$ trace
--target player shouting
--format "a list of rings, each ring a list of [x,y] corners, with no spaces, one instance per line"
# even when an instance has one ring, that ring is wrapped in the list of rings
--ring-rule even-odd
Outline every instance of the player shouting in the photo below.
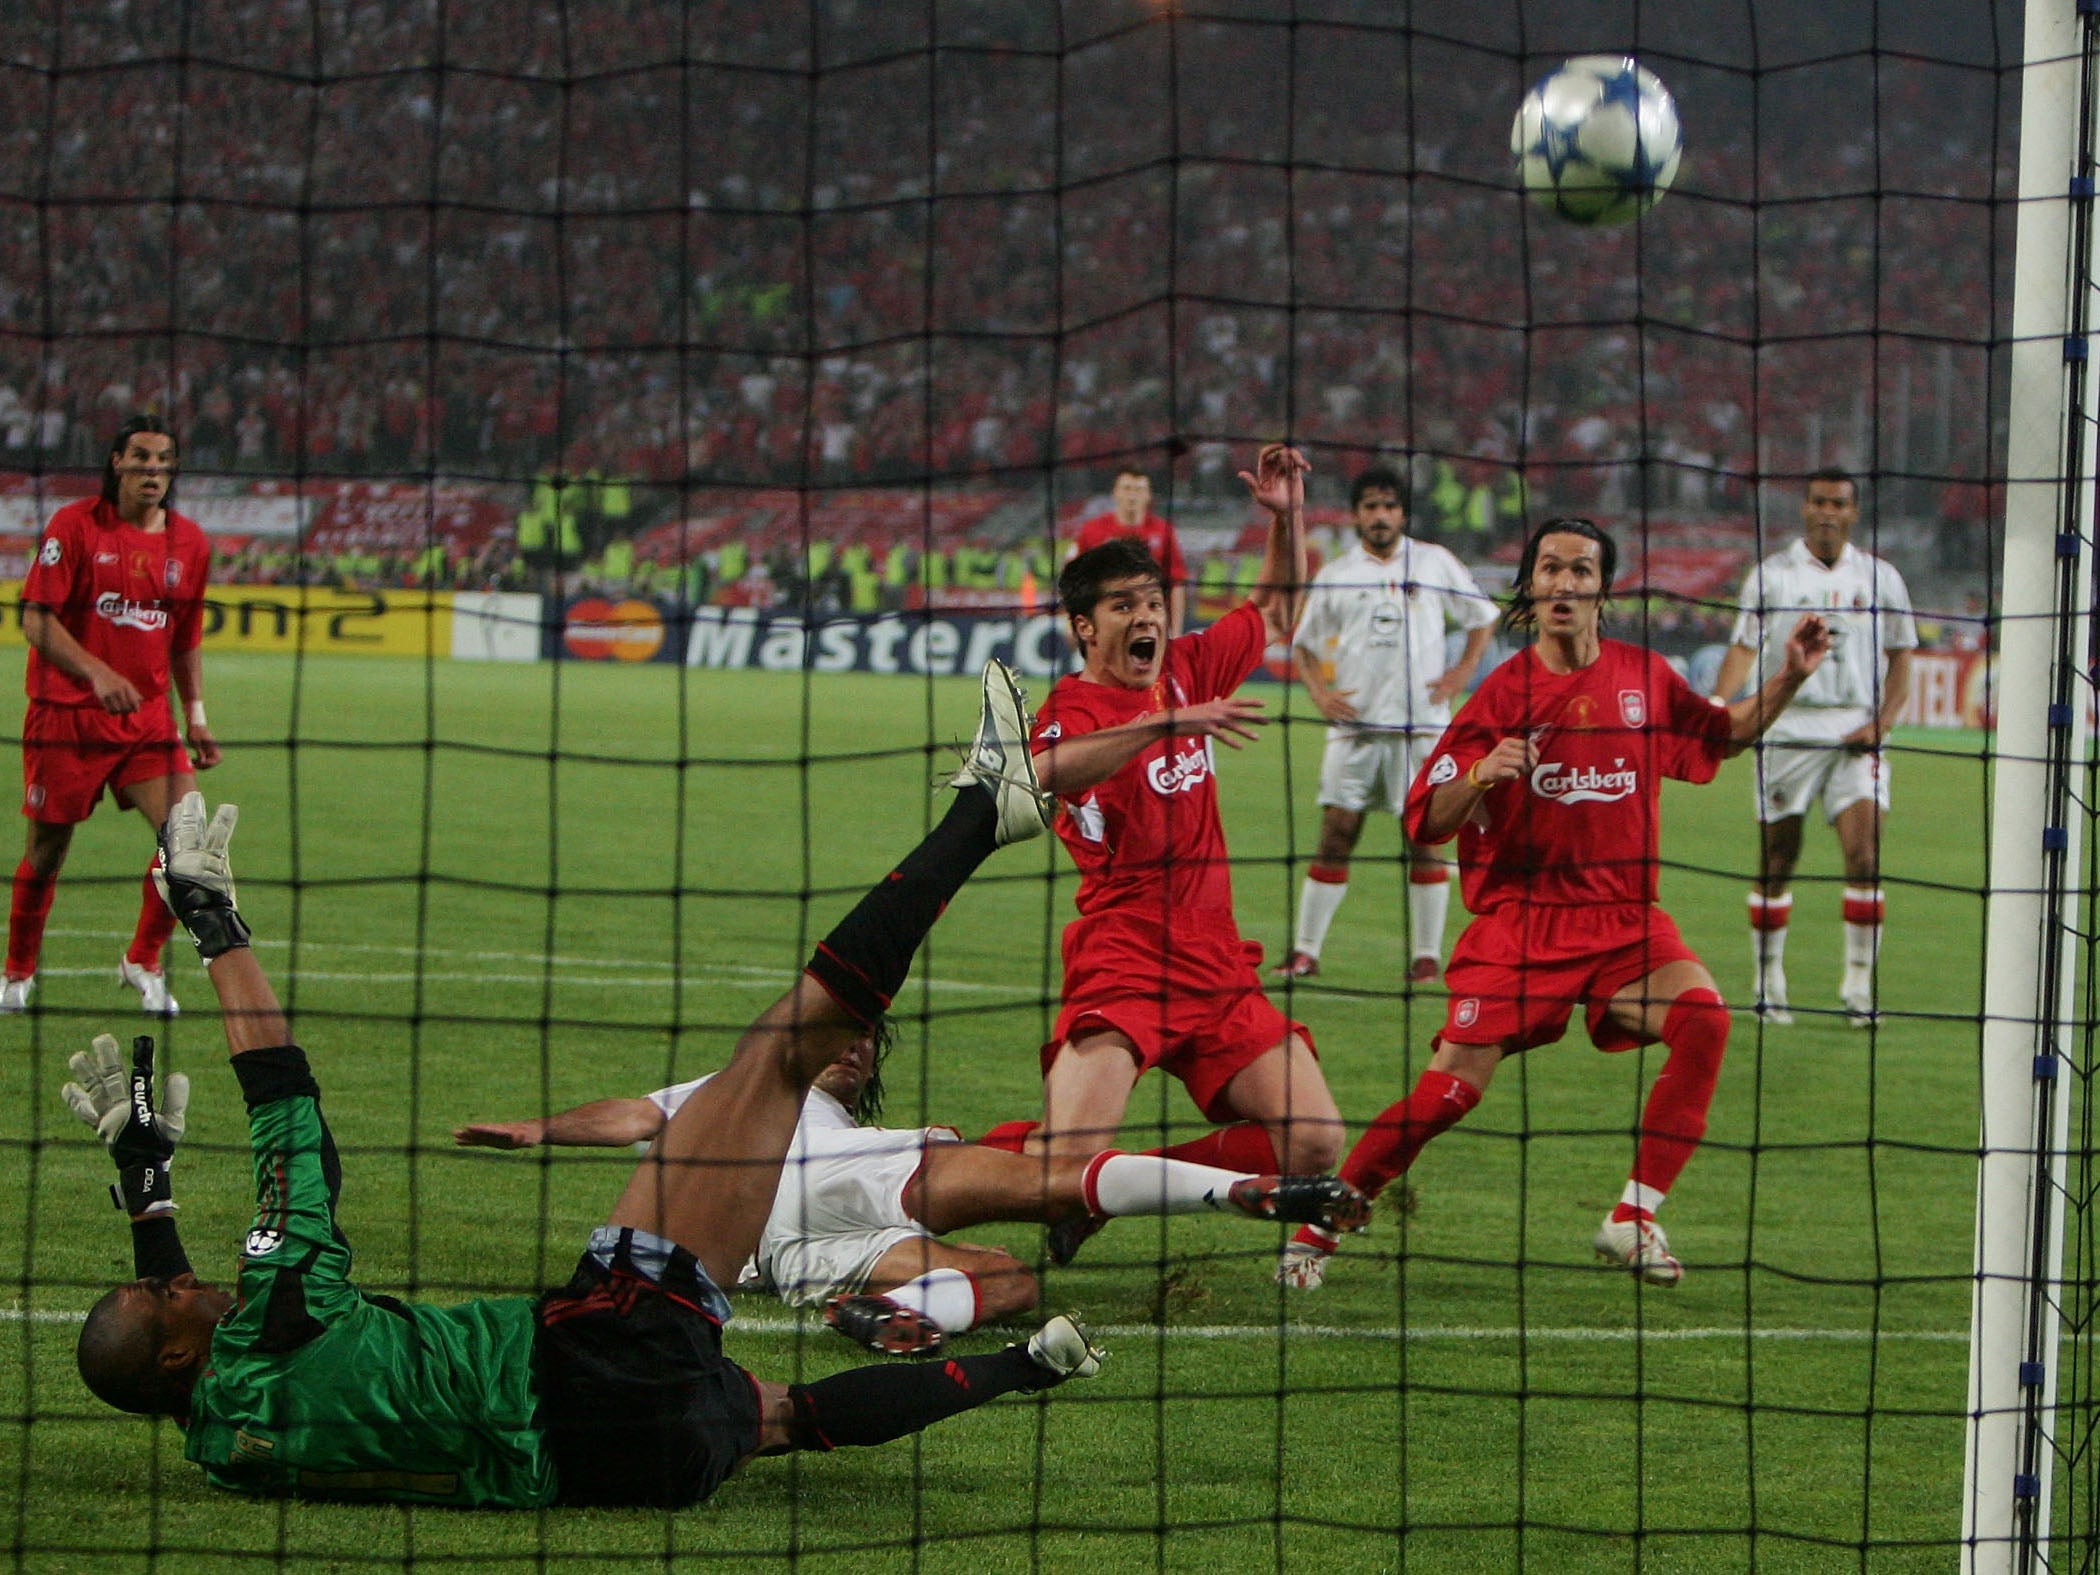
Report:
[[[1661,1040],[1669,1053],[1645,1104],[1631,1179],[1594,1238],[1595,1251],[1655,1284],[1675,1284],[1684,1272],[1654,1215],[1703,1136],[1728,1037],[1729,1014],[1709,972],[1656,901],[1660,785],[1665,777],[1702,783],[1770,726],[1828,653],[1829,630],[1812,614],[1797,621],[1780,665],[1755,693],[1726,708],[1697,695],[1656,653],[1601,636],[1601,616],[1617,564],[1614,541],[1591,520],[1562,518],[1541,524],[1525,546],[1504,623],[1531,634],[1533,644],[1496,670],[1459,712],[1408,794],[1407,833],[1425,846],[1457,837],[1466,905],[1475,916],[1454,948],[1447,973],[1450,1000],[1429,1066],[1410,1095],[1381,1114],[1353,1148],[1340,1173],[1371,1197],[1410,1167],[1424,1144],[1474,1109],[1502,1058],[1559,1040],[1578,1005],[1597,1048],[1613,1052]],[[1318,1287],[1337,1239],[1306,1226],[1285,1251],[1277,1278],[1300,1289]]]
[[[1308,464],[1295,449],[1271,443],[1243,479],[1272,520],[1259,581],[1248,601],[1202,632],[1169,640],[1163,572],[1138,541],[1120,538],[1073,558],[1059,579],[1059,598],[1085,666],[1056,685],[1037,717],[1033,748],[1042,785],[1064,801],[1057,828],[1081,875],[1076,918],[1063,934],[1064,1000],[1045,1059],[1045,1119],[1028,1146],[1058,1156],[1089,1156],[1114,1135],[1140,1073],[1158,1065],[1181,1080],[1200,1110],[1223,1130],[1163,1151],[1169,1156],[1255,1173],[1325,1170],[1340,1151],[1341,1121],[1304,1029],[1284,1017],[1262,993],[1259,947],[1238,934],[1216,788],[1214,740],[1237,749],[1263,720],[1260,703],[1234,695],[1272,643],[1290,638],[1305,578],[1303,479]],[[1063,1262],[1077,1242],[1070,1231],[1052,1237],[1053,1257]]]

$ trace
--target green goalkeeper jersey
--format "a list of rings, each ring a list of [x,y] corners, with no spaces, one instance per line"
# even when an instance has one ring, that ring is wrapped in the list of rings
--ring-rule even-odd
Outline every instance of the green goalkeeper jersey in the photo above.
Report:
[[[194,1388],[185,1452],[218,1487],[254,1493],[516,1507],[544,1506],[555,1498],[556,1475],[543,1435],[534,1424],[535,1303],[527,1297],[484,1299],[447,1307],[411,1305],[357,1291],[350,1282],[351,1253],[335,1219],[340,1166],[303,1056],[291,1047],[234,1058],[248,1097],[258,1207],[238,1268],[238,1303],[213,1336],[209,1366]]]

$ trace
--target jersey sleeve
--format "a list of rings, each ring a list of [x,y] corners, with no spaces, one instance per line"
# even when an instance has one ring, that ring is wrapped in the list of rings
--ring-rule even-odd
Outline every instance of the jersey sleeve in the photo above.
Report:
[[[1299,621],[1292,637],[1292,649],[1319,656],[1322,642],[1328,637],[1328,625],[1334,600],[1332,584],[1323,570],[1308,587]]]
[[[1484,593],[1469,568],[1453,554],[1445,553],[1450,580],[1445,590],[1446,604],[1454,621],[1462,628],[1468,631],[1493,624],[1499,618],[1501,609],[1495,601]]]
[[[1402,817],[1407,836],[1420,845],[1430,845],[1424,831],[1431,798],[1436,789],[1463,776],[1471,767],[1491,751],[1502,734],[1495,703],[1498,691],[1491,687],[1492,677],[1460,710],[1443,733],[1409,789]]]
[[[1658,708],[1665,720],[1665,756],[1661,764],[1666,776],[1700,784],[1712,780],[1727,755],[1732,739],[1732,724],[1728,708],[1710,700],[1691,687],[1661,656],[1650,653],[1650,692],[1661,702]]]
[[[1178,540],[1178,534],[1169,522],[1162,532],[1164,552],[1161,566],[1166,574],[1170,589],[1177,585],[1185,585],[1190,579],[1187,564]]]
[[[708,1075],[703,1077],[676,1084],[658,1090],[646,1096],[668,1121],[697,1090],[708,1081]]]
[[[192,525],[186,536],[185,548],[182,554],[182,580],[173,600],[170,624],[170,650],[174,653],[185,653],[199,648],[203,637],[205,599],[210,561],[210,547],[201,530]]]
[[[1885,563],[1878,577],[1876,600],[1881,626],[1881,645],[1884,652],[1914,649],[1919,643],[1914,614],[1906,584],[1900,572]]]
[[[1731,644],[1753,649],[1761,647],[1764,636],[1764,571],[1761,563],[1752,568],[1741,589],[1738,612],[1730,637]]]
[[[64,607],[75,599],[75,590],[87,570],[87,554],[79,528],[77,511],[69,507],[56,513],[48,523],[24,584],[22,595],[24,603],[53,608]]]
[[[1260,663],[1267,646],[1267,623],[1260,611],[1250,602],[1244,603],[1203,631],[1182,636],[1171,643],[1179,666],[1189,685],[1188,703],[1197,703],[1232,694]]]
[[[299,1048],[288,1046],[236,1055],[232,1062],[248,1105],[256,1211],[243,1245],[239,1271],[241,1322],[254,1350],[289,1352],[324,1331],[327,1324],[362,1302],[349,1283],[352,1251],[335,1218],[341,1175],[340,1156],[321,1110],[318,1087]]]

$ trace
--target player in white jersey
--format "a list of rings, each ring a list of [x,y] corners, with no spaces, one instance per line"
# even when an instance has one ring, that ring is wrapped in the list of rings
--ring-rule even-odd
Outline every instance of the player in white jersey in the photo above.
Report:
[[[1031,1270],[1004,1249],[936,1239],[950,1231],[998,1221],[1046,1223],[1100,1216],[1217,1211],[1270,1220],[1334,1219],[1341,1231],[1361,1226],[1369,1207],[1355,1189],[1331,1176],[1254,1176],[1160,1156],[1107,1151],[1087,1158],[1053,1159],[1024,1155],[998,1135],[968,1144],[949,1126],[896,1129],[864,1124],[880,1114],[884,1035],[861,1038],[813,1083],[782,1165],[781,1183],[759,1244],[738,1282],[769,1290],[792,1306],[825,1306],[827,1323],[878,1354],[924,1355],[978,1322],[1017,1315],[1037,1305],[1039,1287]],[[543,1144],[589,1146],[648,1145],[706,1077],[637,1097],[603,1099],[543,1118],[462,1126],[453,1134],[459,1145],[515,1149]]]
[[[1832,631],[1832,653],[1765,737],[1758,754],[1757,813],[1761,831],[1760,870],[1749,897],[1758,1008],[1769,1023],[1792,1022],[1783,960],[1792,899],[1789,887],[1801,849],[1803,817],[1816,801],[1839,838],[1844,868],[1844,971],[1839,995],[1849,1023],[1868,1028],[1875,1020],[1875,970],[1885,909],[1878,871],[1882,826],[1890,805],[1888,763],[1880,750],[1909,693],[1916,629],[1906,583],[1894,566],[1849,544],[1861,508],[1857,481],[1842,470],[1823,470],[1808,478],[1803,505],[1804,538],[1761,562],[1746,580],[1732,643],[1717,674],[1714,698],[1726,702],[1752,673],[1758,683],[1780,664],[1787,632],[1802,612],[1820,613]]]
[[[1297,672],[1316,708],[1330,721],[1319,792],[1322,820],[1318,850],[1303,882],[1294,947],[1275,972],[1294,979],[1315,975],[1328,929],[1346,894],[1349,862],[1373,802],[1399,817],[1419,761],[1433,747],[1450,718],[1450,701],[1469,685],[1491,638],[1498,611],[1463,564],[1445,548],[1406,537],[1406,506],[1400,478],[1390,469],[1371,468],[1355,478],[1351,506],[1359,543],[1315,575],[1294,640]],[[1432,981],[1439,970],[1448,900],[1449,867],[1434,851],[1408,844],[1412,981]],[[1468,632],[1460,661],[1446,667],[1446,624]]]

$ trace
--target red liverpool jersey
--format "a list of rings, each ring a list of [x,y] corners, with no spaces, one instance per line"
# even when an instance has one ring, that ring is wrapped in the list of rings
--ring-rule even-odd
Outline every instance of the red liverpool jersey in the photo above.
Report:
[[[1190,575],[1173,526],[1163,518],[1150,514],[1135,528],[1126,527],[1112,512],[1085,520],[1077,530],[1075,553],[1083,553],[1120,536],[1131,535],[1140,538],[1164,572],[1168,588],[1188,582]]]
[[[149,533],[127,524],[109,501],[94,497],[60,508],[46,527],[23,590],[23,602],[48,608],[85,651],[122,673],[149,701],[164,696],[169,686],[171,653],[193,649],[200,643],[209,551],[207,539],[193,520],[169,510],[165,531]],[[27,693],[32,700],[58,705],[96,706],[94,690],[32,652],[27,663]]]
[[[1504,738],[1529,733],[1538,745],[1539,763],[1529,776],[1492,789],[1458,835],[1464,902],[1475,915],[1512,902],[1562,906],[1655,901],[1657,887],[1658,809],[1661,779],[1709,782],[1729,749],[1729,712],[1694,692],[1658,654],[1607,638],[1595,663],[1572,674],[1552,674],[1530,647],[1496,669],[1455,717],[1410,790],[1405,816],[1408,833],[1419,841],[1430,797],[1438,786],[1456,780]]]
[[[1083,915],[1138,903],[1166,909],[1232,910],[1228,858],[1218,809],[1212,739],[1170,736],[1155,742],[1111,777],[1082,794],[1066,797],[1056,826],[1082,876],[1076,904]],[[1068,675],[1056,685],[1036,718],[1034,748],[1140,719],[1163,709],[1192,705],[1231,694],[1259,664],[1267,643],[1266,622],[1253,604],[1244,604],[1209,628],[1168,642],[1160,678],[1148,689],[1133,690]]]

